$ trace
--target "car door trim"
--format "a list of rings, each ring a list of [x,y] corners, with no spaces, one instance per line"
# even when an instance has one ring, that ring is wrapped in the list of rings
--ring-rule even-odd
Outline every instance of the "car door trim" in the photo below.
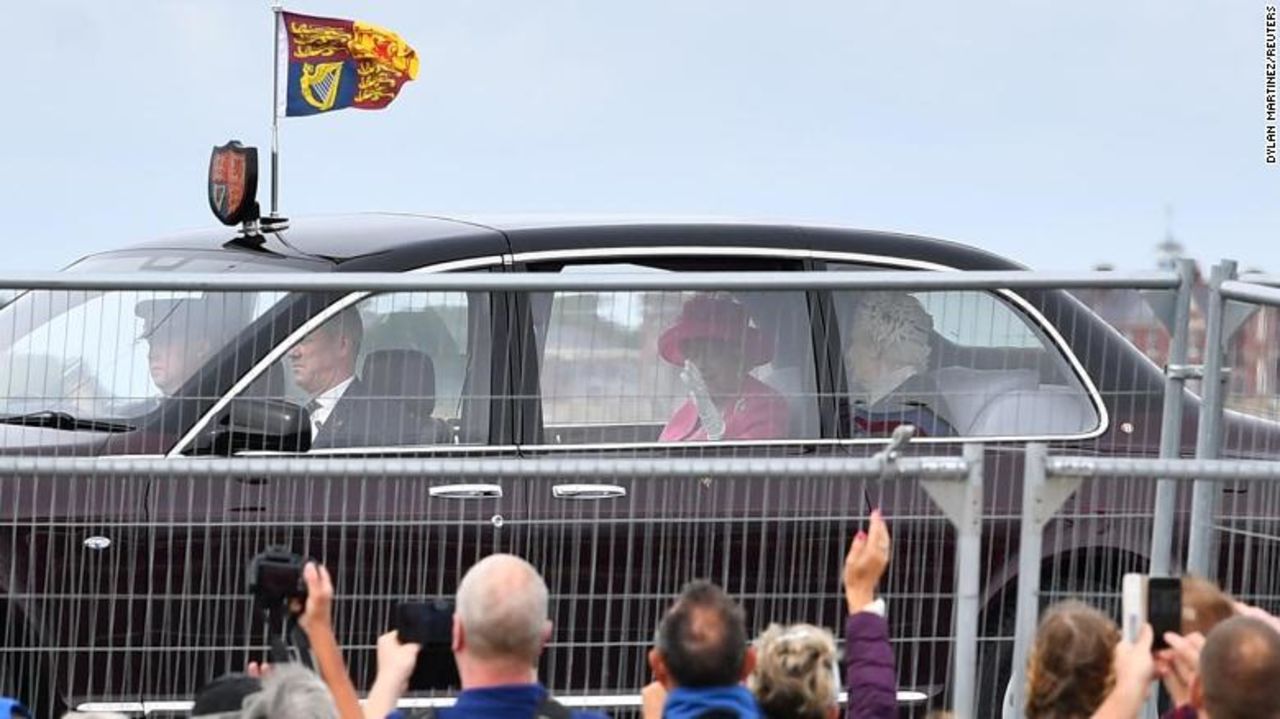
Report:
[[[625,498],[628,493],[625,487],[613,484],[591,483],[568,483],[552,485],[551,491],[553,498],[577,501],[596,501],[610,499]]]
[[[428,487],[428,493],[430,497],[444,499],[467,500],[498,499],[504,497],[504,491],[501,485],[492,483],[461,483],[457,484],[432,485]]]
[[[513,262],[522,264],[558,260],[668,256],[673,257],[709,256],[763,257],[863,263],[895,268],[935,271],[960,271],[955,267],[931,261],[855,252],[786,248],[675,245],[636,247],[625,246],[562,250],[533,251],[513,254]],[[1015,305],[1041,329],[1066,360],[1089,398],[1098,416],[1097,426],[1089,431],[1071,434],[1011,435],[948,437],[924,437],[913,439],[912,443],[951,444],[982,442],[1072,441],[1092,439],[1103,435],[1110,428],[1110,414],[1094,382],[1070,346],[1048,319],[1027,300],[1011,290],[998,288],[987,291],[996,293]],[[727,442],[680,442],[681,447],[859,445],[885,444],[889,438],[847,438],[833,439],[814,438],[777,440],[742,440]],[[639,449],[669,447],[671,443],[655,442],[630,442],[626,443],[595,443],[568,445],[522,445],[523,449],[558,451],[592,449]]]

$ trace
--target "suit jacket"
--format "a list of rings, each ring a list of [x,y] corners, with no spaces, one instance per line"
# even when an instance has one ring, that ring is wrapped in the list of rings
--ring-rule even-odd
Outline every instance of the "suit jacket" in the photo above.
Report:
[[[396,398],[370,396],[366,385],[358,378],[354,378],[312,440],[312,449],[396,446],[439,443],[440,439],[435,431],[438,423],[430,417],[420,417],[409,410],[408,403]]]

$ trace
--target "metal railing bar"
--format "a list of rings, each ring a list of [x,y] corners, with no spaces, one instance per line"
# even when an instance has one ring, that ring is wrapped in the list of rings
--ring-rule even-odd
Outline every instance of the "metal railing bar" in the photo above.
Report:
[[[1175,289],[1180,277],[1174,272],[1046,272],[1026,270],[1003,271],[928,272],[918,271],[852,272],[692,272],[657,274],[638,273],[570,274],[514,273],[140,273],[56,273],[0,274],[0,289],[24,290],[283,291],[381,292],[386,291],[588,291],[611,290],[697,290],[712,287],[722,291],[828,289],[929,290],[988,289]]]
[[[1280,463],[1256,460],[1190,459],[1167,459],[1139,458],[1051,456],[1046,461],[1046,470],[1050,476],[1068,476],[1095,479],[1160,478],[1187,480],[1280,481]]]
[[[1219,291],[1225,299],[1274,306],[1280,306],[1280,277],[1268,276],[1250,276],[1238,279],[1223,281]]]
[[[23,457],[0,457],[0,476],[127,478],[158,477],[180,478],[229,477],[278,478],[350,478],[362,482],[372,475],[383,479],[424,477],[423,482],[485,477],[528,478],[600,477],[629,478],[775,477],[800,481],[817,477],[876,478],[887,476],[964,479],[969,464],[960,457],[901,457],[889,463],[875,458],[811,457],[689,457],[622,458],[618,457],[488,458],[425,457],[409,458],[293,458],[265,457],[219,458],[84,458],[27,456]]]

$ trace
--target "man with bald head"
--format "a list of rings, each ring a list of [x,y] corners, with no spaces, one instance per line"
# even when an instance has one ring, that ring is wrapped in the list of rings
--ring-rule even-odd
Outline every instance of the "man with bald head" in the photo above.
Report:
[[[1209,634],[1199,655],[1199,675],[1192,685],[1192,703],[1200,709],[1200,716],[1210,719],[1280,719],[1280,633],[1263,621],[1250,617],[1235,617],[1219,624]]]
[[[493,554],[470,567],[458,586],[452,632],[452,648],[463,690],[453,707],[433,711],[442,719],[534,719],[604,719],[604,714],[569,710],[552,699],[537,677],[538,661],[552,633],[547,585],[535,568],[522,558],[508,554]],[[403,716],[393,710],[413,671],[420,645],[400,643],[395,631],[378,639],[378,675],[366,701],[365,717]]]

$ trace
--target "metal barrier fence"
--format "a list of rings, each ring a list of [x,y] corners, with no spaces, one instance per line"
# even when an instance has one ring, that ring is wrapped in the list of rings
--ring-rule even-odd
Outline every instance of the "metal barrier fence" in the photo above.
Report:
[[[1213,530],[1241,520],[1252,534],[1224,551],[1259,571],[1242,595],[1280,578],[1265,521],[1268,494],[1238,498],[1225,521],[1210,465],[1200,464],[1189,512],[1176,490],[1189,471],[1171,459],[1190,452],[1181,432],[1195,423],[1197,456],[1280,456],[1268,425],[1223,421],[1224,385],[1207,381],[1194,421],[1186,409],[1185,382],[1223,374],[1222,338],[1232,334],[1226,299],[1275,302],[1278,292],[1232,282],[1230,268],[1216,271],[1209,286],[1203,367],[1189,363],[1194,269],[1185,261],[1174,273],[931,272],[586,274],[236,275],[61,275],[0,278],[0,286],[35,290],[0,309],[0,384],[10,457],[0,457],[0,566],[7,623],[0,640],[0,680],[81,702],[129,708],[179,706],[201,678],[242,664],[263,641],[243,589],[243,560],[270,543],[322,555],[338,571],[339,619],[357,677],[369,679],[373,644],[395,601],[450,593],[465,566],[491,551],[512,551],[533,560],[552,585],[557,631],[542,670],[553,689],[584,705],[626,705],[648,676],[643,657],[662,612],[684,579],[708,575],[744,602],[755,632],[773,619],[839,627],[839,568],[850,537],[871,507],[887,508],[894,531],[895,559],[885,582],[901,687],[918,693],[921,709],[948,706],[960,716],[991,715],[1013,669],[1022,668],[1039,601],[1069,594],[1110,602],[1125,570],[1167,574],[1182,564],[1213,576]],[[660,346],[695,296],[712,292],[745,309],[772,355],[748,373],[786,399],[771,406],[788,416],[776,435],[740,440],[688,433],[678,445],[664,437],[690,393]],[[402,363],[427,353],[434,377],[368,400],[412,399],[420,410],[373,421],[378,441],[313,448],[308,459],[254,456],[223,459],[182,455],[290,452],[300,426],[272,400],[305,404],[306,339],[344,322],[343,307],[353,307],[363,332],[361,380],[374,377],[378,358]],[[886,453],[894,423],[850,399],[858,370],[852,351],[871,294],[910,295],[931,320],[930,385],[893,410],[897,423],[916,424],[924,436]],[[1164,373],[1133,354],[1116,332],[1060,289],[1137,292],[1171,333]],[[1044,454],[1088,454],[1123,477],[1080,484],[1068,509],[1036,477]],[[199,366],[174,379],[150,353],[164,331],[188,348],[206,344]],[[1083,458],[1043,460],[1046,477],[1080,468]],[[94,445],[53,441],[70,429],[95,435]],[[208,340],[232,316],[234,343]],[[52,372],[42,354],[77,360]],[[734,337],[740,356],[752,354],[748,333]],[[54,395],[82,412],[42,407]],[[1028,438],[1052,443],[1024,452]]]

